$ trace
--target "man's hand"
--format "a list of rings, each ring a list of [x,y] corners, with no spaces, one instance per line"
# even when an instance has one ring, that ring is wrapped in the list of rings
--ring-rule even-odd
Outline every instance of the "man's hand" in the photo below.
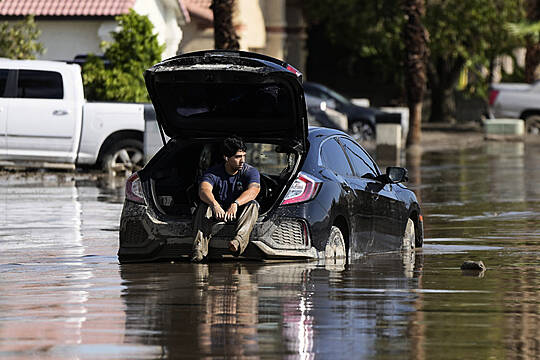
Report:
[[[228,221],[232,221],[236,219],[236,215],[238,208],[237,204],[233,202],[230,206],[225,215],[225,221],[230,222]]]
[[[222,207],[218,204],[214,204],[212,207],[213,213],[214,213],[214,217],[218,220],[221,221],[225,220],[226,216],[226,214]]]

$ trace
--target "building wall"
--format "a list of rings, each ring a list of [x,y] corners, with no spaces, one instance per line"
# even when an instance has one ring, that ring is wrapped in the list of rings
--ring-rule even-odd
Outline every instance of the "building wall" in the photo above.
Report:
[[[137,0],[133,9],[138,13],[142,15],[147,15],[154,26],[154,30],[158,35],[158,40],[160,44],[165,44],[165,48],[162,57],[164,59],[175,56],[180,42],[182,38],[182,30],[178,24],[178,20],[181,16],[178,7],[178,3],[165,0],[161,1]]]
[[[306,36],[302,10],[302,2],[298,0],[237,0],[237,8],[234,15],[234,24],[240,37],[240,49],[257,52],[281,59],[293,65],[301,72],[305,72],[305,61],[306,57],[305,44]],[[177,52],[183,53],[214,48],[213,26],[211,22],[202,20],[192,17],[192,22],[182,27],[184,37]]]
[[[93,53],[100,54],[102,52],[99,46],[102,40],[110,40],[109,32],[115,29],[117,23],[113,20],[56,20],[38,19],[35,23],[42,33],[39,39],[45,49],[44,55],[39,56],[40,59],[51,60],[68,60],[73,59],[75,55],[80,54]]]
[[[182,29],[183,33],[183,37],[178,49],[178,54],[181,54],[190,52],[203,50],[214,49],[214,36],[213,27],[204,26],[196,20],[192,19],[190,23],[183,26]]]
[[[261,7],[261,0],[237,0],[237,10],[235,14],[235,24],[237,32],[240,38],[240,46],[241,50],[257,51],[259,49],[263,49],[266,45],[265,21],[263,15]]]
[[[73,59],[75,55],[91,53],[102,54],[100,44],[104,41],[112,41],[111,32],[117,30],[117,23],[113,17],[91,18],[82,16],[66,18],[58,17],[53,18],[39,17],[35,20],[38,27],[41,31],[40,41],[45,49],[45,53],[37,58],[51,60],[68,60]],[[163,59],[176,55],[177,50],[182,37],[182,31],[178,23],[183,20],[176,0],[137,0],[134,6],[134,10],[141,15],[147,15],[154,26],[154,32],[158,34],[158,42],[166,46],[162,56]],[[16,22],[10,19],[10,23]]]

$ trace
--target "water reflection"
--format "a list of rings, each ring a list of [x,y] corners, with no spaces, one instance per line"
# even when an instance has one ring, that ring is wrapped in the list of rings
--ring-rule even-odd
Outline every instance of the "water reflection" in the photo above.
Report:
[[[424,287],[439,291],[459,288],[466,293],[450,293],[443,298],[438,292],[424,293],[423,306],[419,309],[425,329],[426,342],[423,348],[426,353],[437,354],[437,358],[488,358],[535,359],[540,356],[538,342],[540,331],[539,310],[540,232],[540,161],[538,144],[522,143],[488,143],[476,149],[445,153],[423,153],[420,169],[415,158],[407,159],[412,180],[410,184],[421,198],[425,215],[426,240],[423,252],[427,256],[423,278]],[[486,272],[470,274],[464,273],[458,278],[454,270],[466,259],[483,260],[489,268]]]
[[[415,290],[419,285],[421,262],[414,267],[406,266],[400,253],[370,257],[349,265],[342,271],[330,271],[314,263],[221,263],[197,264],[122,265],[120,273],[125,287],[122,297],[126,307],[126,342],[160,346],[164,354],[190,354],[195,357],[214,356],[292,356],[296,358],[313,358],[315,354],[329,357],[337,351],[345,351],[358,357],[371,356],[388,347],[400,352],[411,350],[407,333],[414,327],[414,308],[419,296]]]
[[[228,262],[204,264],[117,264],[118,226],[123,197],[123,179],[59,173],[20,174],[11,173],[0,175],[0,357],[12,359],[132,359],[224,357],[339,358],[389,359],[397,358],[474,359],[539,359],[540,253],[540,144],[489,143],[476,149],[442,153],[407,154],[410,183],[423,205],[426,237],[424,248],[413,253],[377,255],[359,259],[350,264]],[[470,276],[459,269],[464,260],[482,260],[488,268],[484,273]]]
[[[101,228],[117,226],[118,210],[113,203],[100,204],[96,201],[100,196],[101,189],[93,182],[87,179],[79,181],[73,173],[5,173],[0,178],[0,321],[0,357],[17,358],[59,358],[68,357],[75,347],[80,354],[83,343],[105,344],[111,341],[121,343],[123,336],[123,322],[119,298],[106,299],[107,294],[119,292],[119,288],[108,288],[103,286],[111,279],[102,276],[107,272],[95,270],[95,261],[106,261],[108,255],[116,261],[110,252],[110,246],[102,242],[111,235],[102,233]]]

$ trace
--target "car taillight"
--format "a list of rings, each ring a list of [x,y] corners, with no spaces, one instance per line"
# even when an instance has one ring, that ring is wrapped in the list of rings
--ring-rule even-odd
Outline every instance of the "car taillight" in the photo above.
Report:
[[[126,184],[125,195],[128,200],[141,204],[145,204],[142,186],[140,179],[137,173],[134,173],[127,179]]]
[[[493,106],[497,97],[499,93],[499,90],[497,90],[491,89],[489,92],[489,99],[488,97],[489,106]]]
[[[301,172],[298,176],[294,181],[288,191],[281,205],[293,204],[307,201],[315,197],[320,186],[322,182],[311,177],[306,174]]]
[[[299,71],[292,66],[288,64],[287,65],[287,70],[293,73],[298,76],[301,74]]]

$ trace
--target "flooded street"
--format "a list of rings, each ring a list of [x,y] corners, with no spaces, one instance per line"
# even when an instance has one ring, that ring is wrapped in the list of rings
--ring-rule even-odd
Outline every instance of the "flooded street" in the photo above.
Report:
[[[417,157],[409,157],[404,164],[409,170],[409,187],[415,190],[424,210],[425,246],[411,254],[386,254],[367,256],[344,266],[307,262],[227,262],[203,264],[177,263],[119,265],[117,259],[119,221],[124,192],[122,179],[94,179],[79,174],[45,173],[29,176],[18,172],[0,175],[0,359],[125,359],[250,357],[254,358],[461,359],[539,359],[540,351],[540,144],[508,143],[485,143],[478,148],[459,151],[425,153]],[[468,273],[459,269],[464,260],[483,260],[488,271]]]

